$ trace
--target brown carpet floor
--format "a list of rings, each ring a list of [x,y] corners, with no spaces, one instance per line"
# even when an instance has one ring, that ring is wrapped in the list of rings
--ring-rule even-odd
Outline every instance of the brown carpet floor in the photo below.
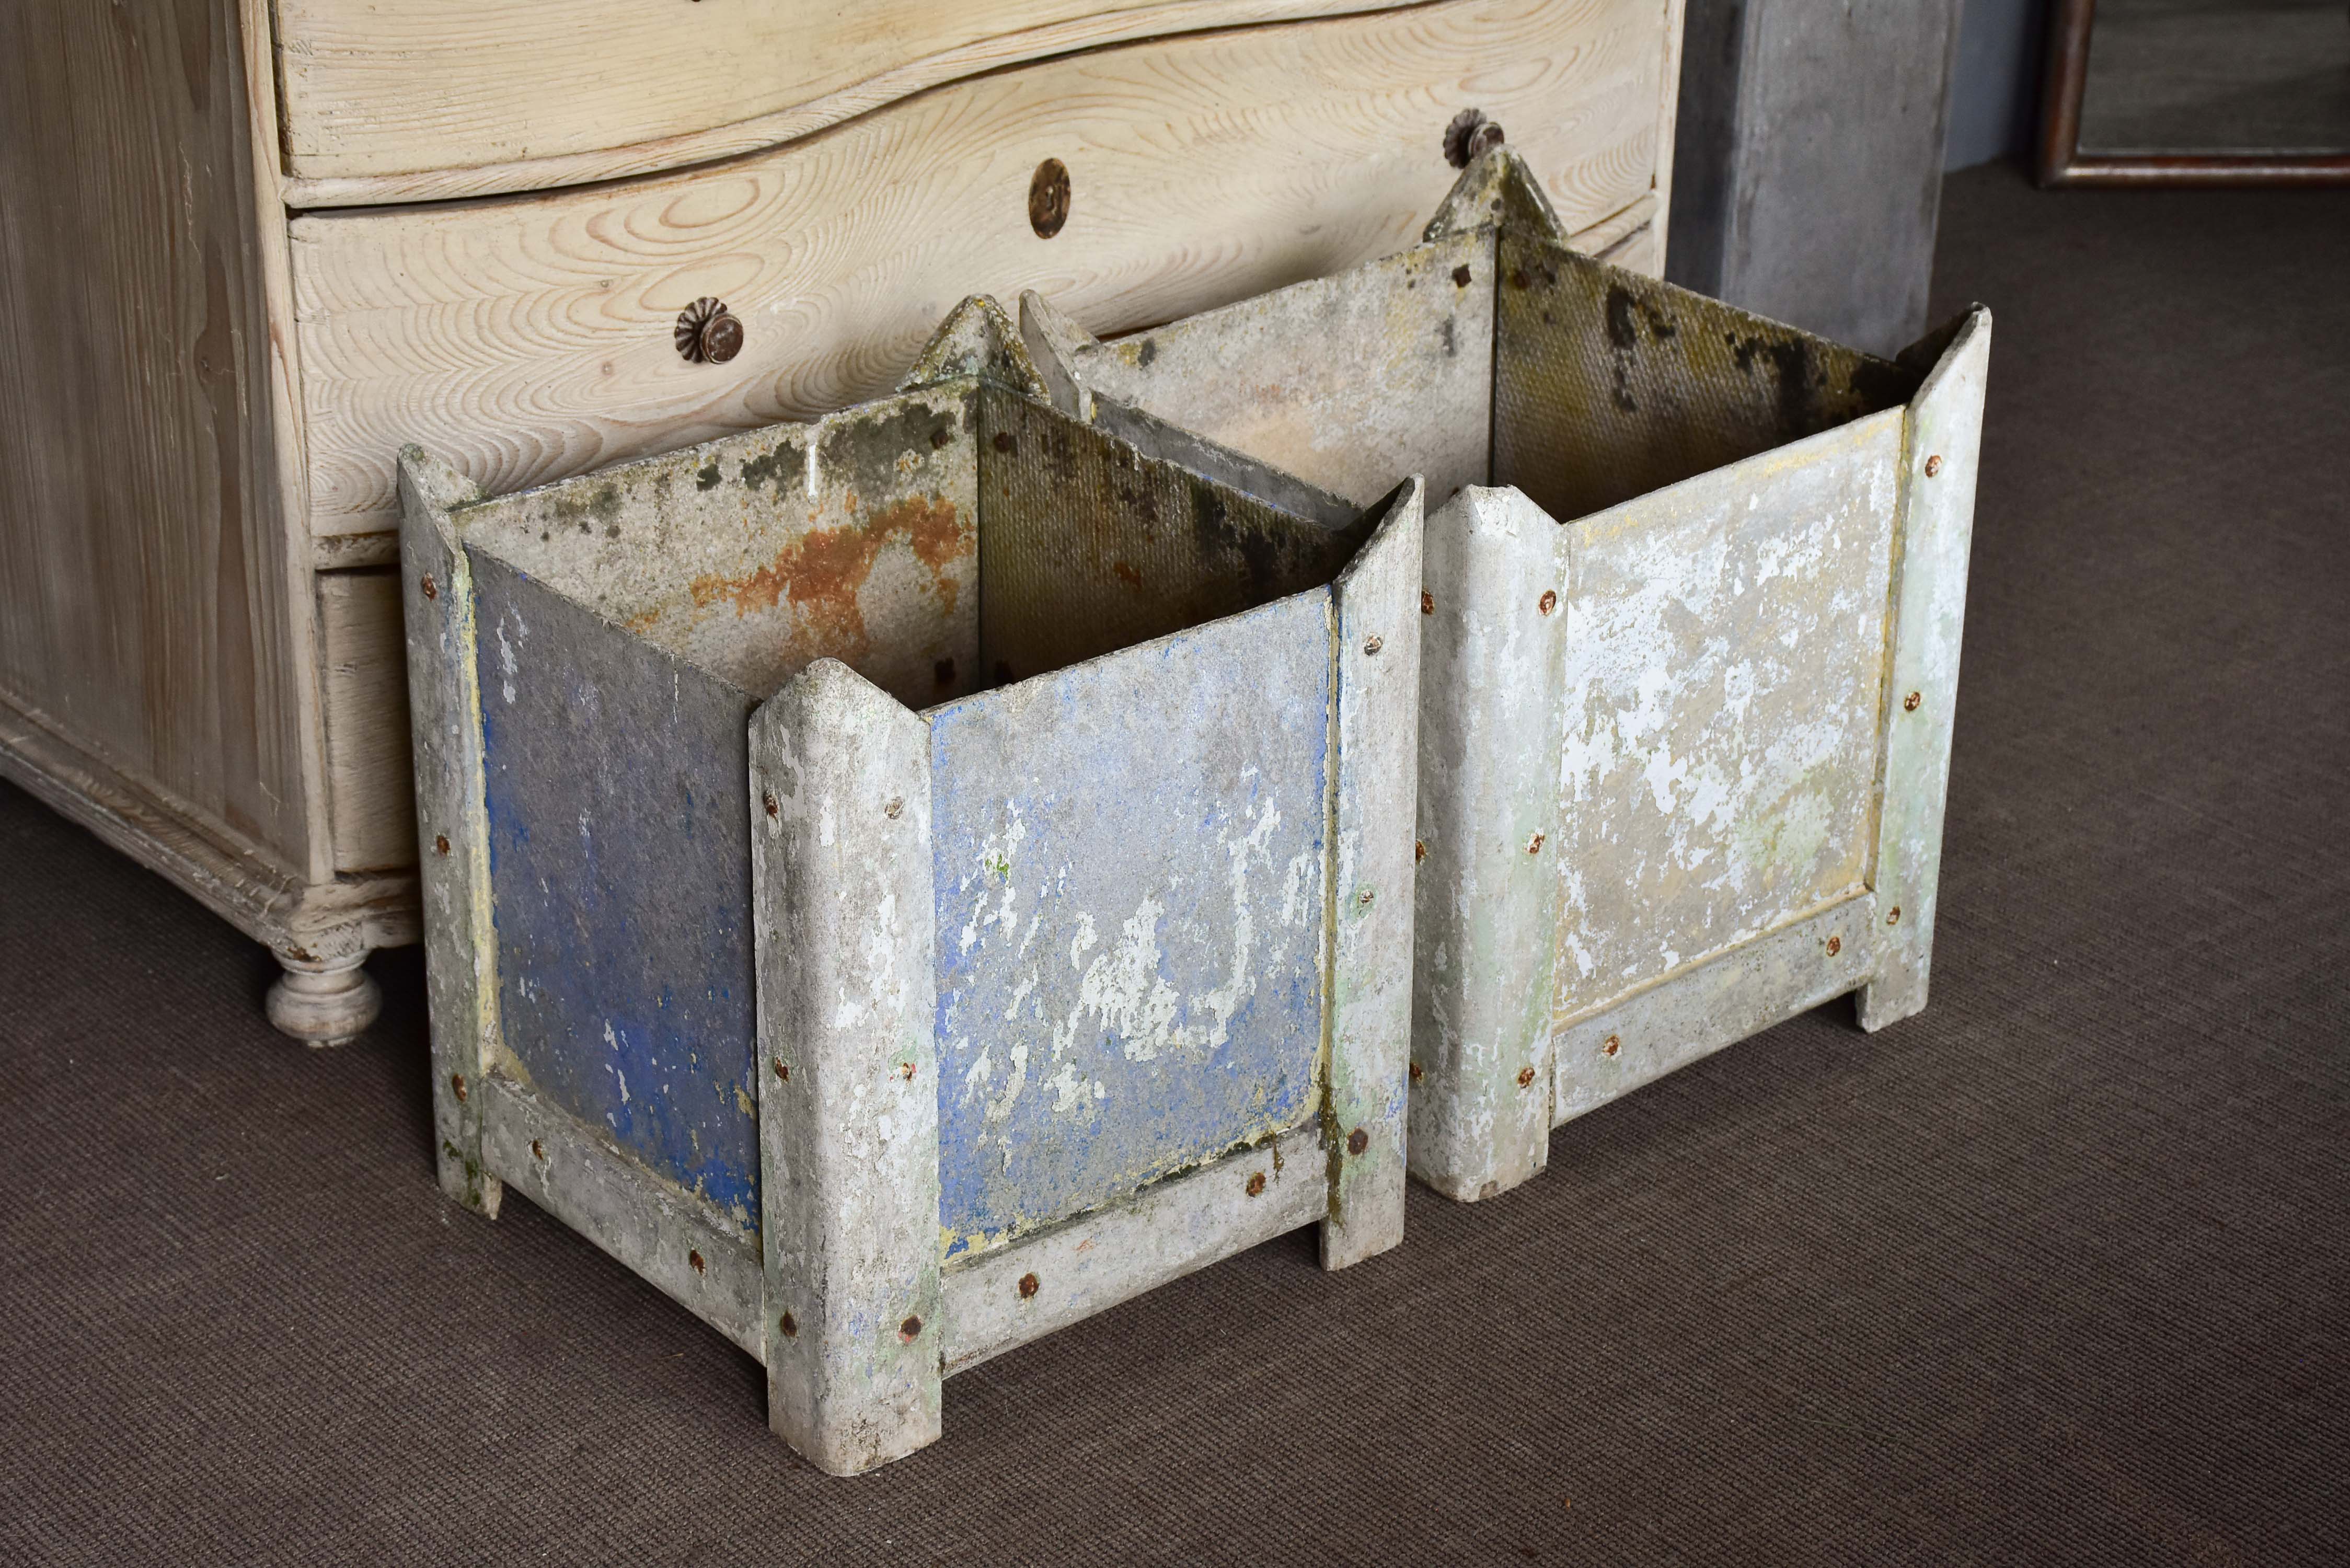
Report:
[[[13,790],[0,788],[0,1561],[15,1563],[2340,1563],[2350,1560],[2350,194],[2038,192],[1993,168],[1949,186],[1937,297],[1999,311],[1932,1005],[1873,1039],[1835,1003],[1561,1129],[1546,1176],[1497,1202],[1460,1208],[1415,1190],[1403,1251],[1336,1277],[1315,1269],[1307,1233],[1269,1245],[951,1381],[942,1443],[867,1479],[827,1480],[767,1437],[755,1365],[525,1200],[493,1225],[447,1205],[433,1185],[417,957],[381,955],[387,1016],[355,1047],[306,1054],[259,1019],[266,961],[225,925]]]

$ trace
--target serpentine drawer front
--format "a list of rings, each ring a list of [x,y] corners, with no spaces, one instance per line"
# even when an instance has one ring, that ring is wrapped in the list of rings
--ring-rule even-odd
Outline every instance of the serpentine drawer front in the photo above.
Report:
[[[1382,8],[1399,0],[995,0],[941,5],[934,0],[274,0],[286,173],[309,189],[306,206],[531,189],[672,168],[774,145],[946,81],[1020,62],[1135,38]]]
[[[820,135],[723,166],[543,196],[307,215],[292,225],[312,525],[318,535],[382,535],[378,559],[390,556],[395,451],[419,441],[493,491],[511,490],[780,419],[809,417],[879,393],[958,298],[1039,288],[1097,334],[1144,326],[1405,247],[1453,179],[1443,132],[1461,109],[1483,109],[1545,180],[1571,233],[1646,208],[1656,166],[1663,50],[1590,0],[1459,0],[1437,6],[1129,45],[946,87]],[[720,363],[680,352],[680,317],[704,299],[723,304],[741,327],[740,351]]]

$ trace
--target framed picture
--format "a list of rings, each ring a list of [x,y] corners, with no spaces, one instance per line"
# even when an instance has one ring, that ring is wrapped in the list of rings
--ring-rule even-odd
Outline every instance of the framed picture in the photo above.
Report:
[[[2036,166],[2042,185],[2350,184],[2350,6],[2342,0],[2052,0],[2047,73]]]

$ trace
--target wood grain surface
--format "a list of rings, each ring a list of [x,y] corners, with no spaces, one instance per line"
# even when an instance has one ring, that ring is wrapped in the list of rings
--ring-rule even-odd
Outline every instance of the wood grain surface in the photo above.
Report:
[[[0,689],[16,710],[61,736],[122,786],[154,796],[234,863],[253,856],[301,874],[311,867],[297,655],[307,630],[284,530],[269,406],[270,349],[255,231],[256,172],[236,0],[105,6],[68,0],[13,0],[0,10]]]
[[[321,573],[316,579],[325,756],[336,870],[346,873],[412,866],[417,850],[400,585],[398,572],[388,569]]]
[[[952,6],[928,0],[864,0],[856,5],[791,0],[276,0],[286,172],[296,180],[297,206],[409,201],[557,186],[668,169],[775,145],[937,85],[1020,62],[1130,39],[1391,6],[1401,0],[1003,0]]]
[[[767,153],[717,167],[545,196],[302,215],[291,225],[313,529],[334,535],[391,528],[393,452],[416,440],[495,493],[754,425],[836,409],[885,389],[961,296],[1036,287],[1097,334],[1149,325],[1409,246],[1455,175],[1440,151],[1444,127],[1461,108],[1483,108],[1539,172],[1571,231],[1592,227],[1663,188],[1657,155],[1669,125],[1676,0],[1447,0],[1440,5],[1126,45],[956,83]],[[677,313],[703,295],[723,299],[746,327],[746,347],[725,365],[686,363],[671,340]],[[1029,227],[1031,174],[1049,156],[1066,163],[1074,189],[1067,224],[1047,241]]]

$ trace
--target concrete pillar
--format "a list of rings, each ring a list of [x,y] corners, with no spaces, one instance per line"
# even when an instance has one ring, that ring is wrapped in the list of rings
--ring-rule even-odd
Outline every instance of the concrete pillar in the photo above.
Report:
[[[1836,340],[1889,356],[1924,332],[1960,0],[1688,0],[1667,272],[1669,280]]]

